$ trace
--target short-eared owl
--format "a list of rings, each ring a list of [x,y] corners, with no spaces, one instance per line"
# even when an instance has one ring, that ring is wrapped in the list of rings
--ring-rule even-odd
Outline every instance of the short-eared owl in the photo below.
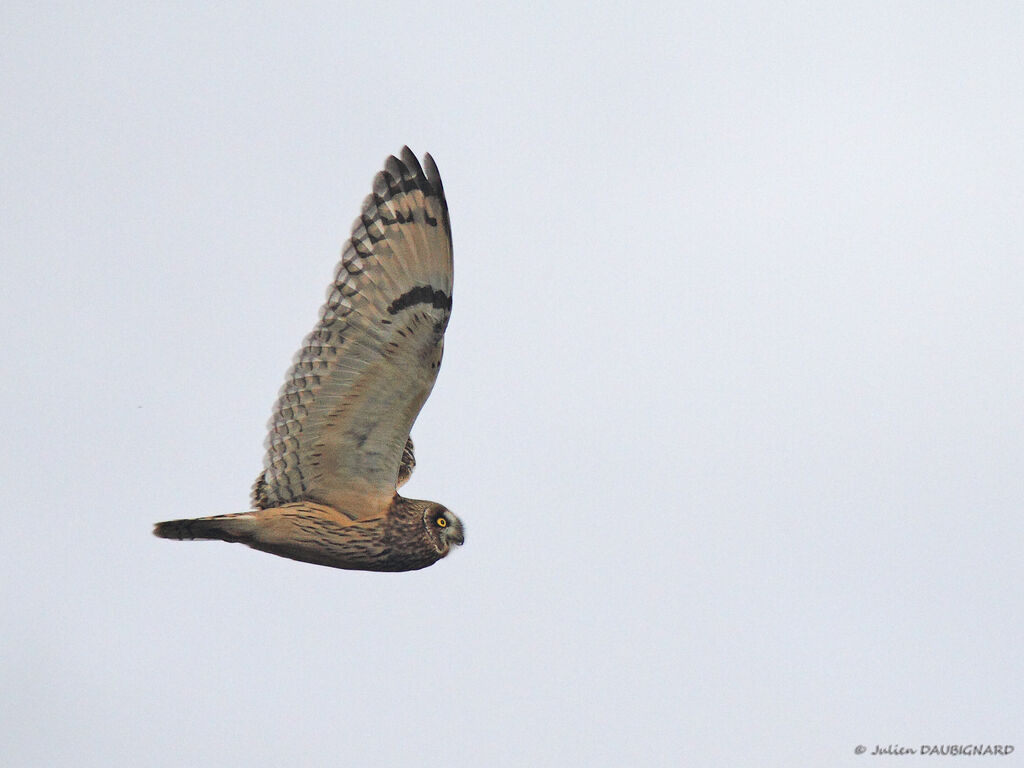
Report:
[[[379,571],[416,570],[433,564],[465,540],[461,521],[441,504],[402,498],[397,492],[415,466],[410,430],[435,381],[443,353],[443,339],[452,304],[453,259],[449,214],[438,169],[428,153],[422,166],[407,146],[399,158],[388,157],[355,221],[318,323],[297,354],[270,419],[264,470],[252,488],[253,511],[158,523],[154,533],[169,539],[211,539],[245,543],[253,548],[292,559],[339,568]]]

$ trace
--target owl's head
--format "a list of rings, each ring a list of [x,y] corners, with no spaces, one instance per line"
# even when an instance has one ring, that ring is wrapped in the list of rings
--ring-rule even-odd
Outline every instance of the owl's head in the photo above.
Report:
[[[462,523],[451,511],[439,504],[429,504],[424,511],[423,520],[427,535],[439,553],[443,556],[447,554],[451,545],[462,545],[464,541],[464,531]]]

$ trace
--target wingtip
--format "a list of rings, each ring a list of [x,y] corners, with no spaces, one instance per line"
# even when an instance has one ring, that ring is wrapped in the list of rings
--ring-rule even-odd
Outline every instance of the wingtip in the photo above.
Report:
[[[438,168],[431,154],[429,152],[424,155],[424,160],[423,164],[426,177],[438,190],[443,195],[443,186]]]
[[[400,182],[404,175],[405,167],[401,160],[400,160],[394,155],[390,155],[385,159],[384,171],[392,177],[396,182]]]
[[[385,198],[409,182],[424,186],[443,200],[444,196],[444,189],[436,162],[429,152],[425,154],[421,163],[408,145],[404,145],[397,155],[390,155],[386,157],[381,171],[374,177],[373,192],[380,197]]]
[[[407,145],[402,148],[401,155],[401,160],[410,172],[411,175],[416,178],[418,183],[422,183],[427,181],[419,160]]]

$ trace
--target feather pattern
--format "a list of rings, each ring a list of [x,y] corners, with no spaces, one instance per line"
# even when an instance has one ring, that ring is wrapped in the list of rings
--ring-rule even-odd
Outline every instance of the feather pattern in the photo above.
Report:
[[[329,505],[351,519],[368,519],[385,514],[398,486],[415,466],[409,432],[436,379],[443,352],[443,338],[451,309],[453,264],[449,215],[440,176],[429,153],[422,166],[407,146],[399,157],[390,156],[376,177],[346,244],[315,328],[306,338],[287,375],[270,420],[263,471],[253,488],[253,503],[258,510],[303,501]]]

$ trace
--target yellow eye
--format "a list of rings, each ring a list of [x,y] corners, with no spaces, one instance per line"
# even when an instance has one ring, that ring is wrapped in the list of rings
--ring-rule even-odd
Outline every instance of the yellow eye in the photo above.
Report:
[[[447,526],[447,520],[443,517],[439,517],[436,521],[437,526],[442,527],[442,528]]]

